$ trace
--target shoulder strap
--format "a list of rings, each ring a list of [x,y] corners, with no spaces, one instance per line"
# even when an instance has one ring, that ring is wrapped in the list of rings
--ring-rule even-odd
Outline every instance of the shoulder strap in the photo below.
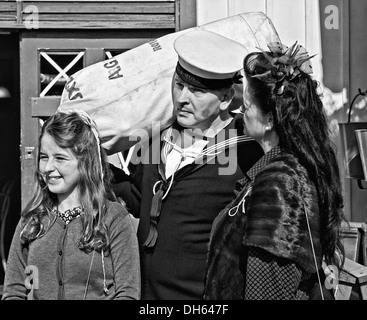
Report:
[[[311,246],[314,259],[316,270],[318,281],[320,289],[321,296],[322,300],[326,300],[324,298],[321,281],[318,267],[317,266],[317,261],[315,252],[313,243],[311,231],[308,216],[308,212],[307,208],[305,204],[303,204],[305,213],[308,230],[310,238]]]

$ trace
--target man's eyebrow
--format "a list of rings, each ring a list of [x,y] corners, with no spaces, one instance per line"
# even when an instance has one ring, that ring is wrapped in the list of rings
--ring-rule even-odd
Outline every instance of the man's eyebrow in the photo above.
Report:
[[[191,89],[200,90],[204,91],[206,90],[202,88],[189,83],[184,80],[176,73],[174,77],[175,80],[180,82],[182,83]]]
[[[176,73],[175,74],[174,79],[176,80],[183,81],[180,76]]]

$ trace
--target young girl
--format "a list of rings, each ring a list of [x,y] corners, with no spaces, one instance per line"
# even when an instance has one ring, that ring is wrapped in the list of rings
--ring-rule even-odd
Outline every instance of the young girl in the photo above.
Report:
[[[110,188],[111,177],[105,153],[101,148],[94,121],[85,112],[77,110],[66,113],[56,113],[45,122],[40,133],[34,196],[23,211],[14,235],[9,253],[4,284],[3,299],[140,299],[140,268],[138,246],[135,229],[130,217],[124,206],[117,202]]]

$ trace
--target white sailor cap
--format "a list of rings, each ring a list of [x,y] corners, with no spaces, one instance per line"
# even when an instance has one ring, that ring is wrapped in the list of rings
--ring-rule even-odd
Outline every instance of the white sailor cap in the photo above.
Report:
[[[176,72],[185,82],[201,88],[214,89],[224,88],[236,83],[240,83],[241,76],[240,71],[243,67],[243,61],[248,52],[246,48],[238,42],[232,40],[213,32],[199,29],[195,29],[187,32],[177,38],[174,43],[174,47],[178,55],[178,62],[176,68]]]

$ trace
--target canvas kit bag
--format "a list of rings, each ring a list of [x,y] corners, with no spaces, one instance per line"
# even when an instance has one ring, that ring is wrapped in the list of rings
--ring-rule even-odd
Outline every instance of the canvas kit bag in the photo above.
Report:
[[[138,139],[148,139],[152,134],[153,124],[159,124],[160,131],[166,128],[174,122],[173,104],[171,98],[171,82],[177,61],[177,56],[173,44],[176,38],[186,32],[196,29],[201,29],[211,31],[241,43],[249,52],[258,51],[257,47],[266,49],[268,43],[280,41],[278,34],[271,21],[266,15],[260,12],[251,12],[233,16],[210,23],[169,34],[120,54],[107,60],[85,67],[71,76],[64,89],[62,94],[58,111],[66,111],[72,109],[79,109],[88,113],[97,124],[99,135],[103,146],[109,155],[126,150],[135,144]],[[233,109],[238,107],[238,103],[242,103],[242,85],[238,85],[236,89],[236,95],[233,101]]]

